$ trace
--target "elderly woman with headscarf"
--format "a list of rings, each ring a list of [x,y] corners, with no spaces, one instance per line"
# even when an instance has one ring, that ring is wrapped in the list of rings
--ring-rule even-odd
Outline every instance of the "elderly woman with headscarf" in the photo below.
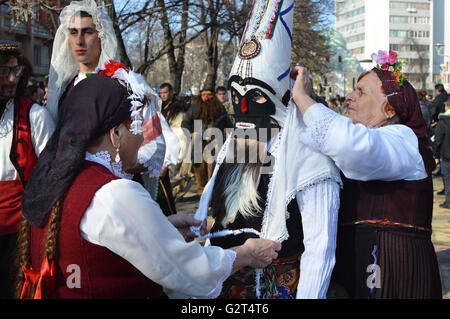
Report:
[[[435,166],[427,138],[426,124],[421,114],[419,103],[415,90],[399,70],[395,52],[386,53],[380,52],[381,60],[375,68],[361,75],[354,91],[347,96],[349,105],[348,118],[339,115],[310,98],[312,87],[306,69],[298,67],[291,74],[296,80],[293,90],[293,99],[300,110],[308,129],[307,133],[299,137],[300,141],[331,158],[341,171],[344,185],[341,195],[341,201],[334,282],[343,287],[351,298],[442,298],[440,278],[436,255],[431,240],[431,228],[433,201],[433,189],[431,173]]]
[[[277,256],[276,250],[282,249],[280,244],[267,240],[251,240],[238,247],[226,250],[216,247],[202,247],[197,241],[185,242],[193,239],[187,228],[201,223],[192,219],[192,215],[178,215],[166,218],[158,206],[140,184],[130,180],[130,175],[123,171],[136,166],[138,150],[143,140],[143,108],[147,108],[148,97],[139,85],[144,79],[117,63],[110,64],[98,75],[92,75],[74,88],[61,107],[60,119],[55,132],[42,154],[28,182],[22,202],[24,218],[19,243],[19,285],[17,290],[21,298],[161,298],[162,287],[188,296],[205,297],[215,297],[220,293],[223,281],[233,272],[247,265],[264,266]]]

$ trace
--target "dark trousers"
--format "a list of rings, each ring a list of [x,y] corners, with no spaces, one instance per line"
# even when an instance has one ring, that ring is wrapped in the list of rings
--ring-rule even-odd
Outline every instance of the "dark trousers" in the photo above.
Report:
[[[157,201],[161,209],[166,216],[177,214],[174,197],[169,174],[168,170],[164,175],[160,177],[159,182]]]
[[[16,253],[17,241],[17,233],[14,233],[6,235],[0,236],[0,299],[10,299],[14,298],[14,290],[13,286],[15,280],[14,265]]]
[[[443,160],[442,162],[441,160],[441,165],[443,168],[443,177],[445,193],[445,198],[446,203],[450,204],[450,161]]]

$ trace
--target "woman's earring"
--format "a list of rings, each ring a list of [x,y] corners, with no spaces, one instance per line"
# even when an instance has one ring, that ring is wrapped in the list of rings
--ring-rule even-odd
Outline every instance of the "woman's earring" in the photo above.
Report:
[[[120,144],[119,146],[116,150],[116,154],[115,161],[116,163],[120,162],[120,157],[119,152]]]

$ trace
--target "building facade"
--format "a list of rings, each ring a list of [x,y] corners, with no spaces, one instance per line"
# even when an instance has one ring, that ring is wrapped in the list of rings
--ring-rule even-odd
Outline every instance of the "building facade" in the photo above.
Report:
[[[444,83],[449,91],[450,89],[450,75],[449,71],[450,55],[450,1],[446,0],[435,0],[432,2],[433,18],[433,28],[432,32],[433,42],[433,48],[431,58],[431,63],[433,74],[433,83]]]
[[[335,0],[335,11],[336,19],[335,28],[343,35],[347,42],[347,48],[358,60],[362,61],[363,68],[368,69],[374,66],[370,59],[371,54],[380,50],[393,50],[398,52],[399,59],[408,62],[403,67],[403,71],[410,82],[418,89],[426,89],[431,90],[434,86],[433,69],[434,41],[433,36],[437,30],[444,30],[444,3],[450,1],[410,0]],[[438,12],[442,12],[442,17],[437,21],[434,15]]]

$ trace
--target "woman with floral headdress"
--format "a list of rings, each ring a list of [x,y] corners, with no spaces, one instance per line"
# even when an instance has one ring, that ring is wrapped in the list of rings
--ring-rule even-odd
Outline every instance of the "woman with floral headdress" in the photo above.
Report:
[[[189,226],[201,224],[190,215],[180,215],[167,219],[148,193],[124,171],[136,166],[138,150],[143,141],[142,112],[146,106],[148,98],[139,83],[143,81],[142,77],[112,61],[99,75],[92,75],[75,87],[64,102],[60,111],[60,119],[55,132],[42,154],[28,183],[22,203],[24,216],[19,243],[18,298],[160,298],[162,291],[161,286],[185,295],[201,297],[218,295],[223,281],[233,272],[246,265],[264,265],[277,256],[278,244],[267,240],[252,240],[239,247],[227,250],[216,247],[203,248],[197,241],[185,242],[194,239],[187,230]]]
[[[431,226],[433,202],[433,189],[431,173],[435,166],[427,136],[427,128],[421,112],[416,92],[401,72],[396,53],[380,51],[372,56],[378,66],[361,75],[354,91],[347,96],[348,105],[348,118],[339,115],[311,99],[311,85],[306,69],[298,67],[291,74],[296,80],[293,91],[293,99],[303,115],[308,131],[300,137],[301,142],[332,158],[341,171],[344,187],[341,196],[334,282],[344,287],[350,298],[442,298],[440,277],[436,256],[431,239]]]

